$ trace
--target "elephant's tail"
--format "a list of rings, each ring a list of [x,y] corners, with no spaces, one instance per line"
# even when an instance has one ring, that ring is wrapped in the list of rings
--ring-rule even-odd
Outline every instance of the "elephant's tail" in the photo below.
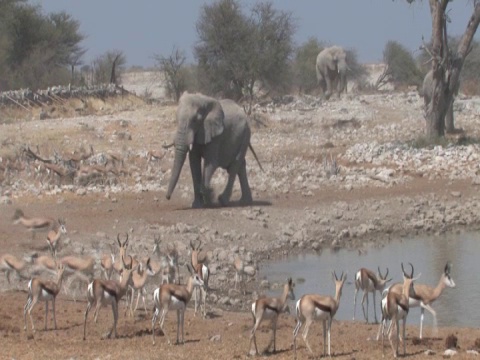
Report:
[[[264,170],[257,156],[257,155],[254,150],[254,149],[250,142],[249,144],[249,148],[252,152],[262,172],[264,172]]]

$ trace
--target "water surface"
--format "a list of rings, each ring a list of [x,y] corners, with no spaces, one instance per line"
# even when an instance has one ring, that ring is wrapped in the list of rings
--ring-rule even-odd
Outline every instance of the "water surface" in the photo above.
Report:
[[[410,268],[408,262],[415,266],[415,275],[422,274],[417,282],[433,286],[437,285],[447,261],[452,261],[452,276],[457,288],[446,288],[440,297],[432,304],[437,314],[437,318],[439,326],[457,326],[478,327],[480,323],[480,281],[478,277],[480,266],[478,233],[458,234],[434,237],[409,239],[394,241],[382,248],[370,248],[363,255],[359,255],[358,251],[344,250],[335,251],[327,250],[320,255],[315,254],[298,256],[267,264],[261,273],[271,282],[282,282],[290,275],[294,280],[305,279],[303,283],[296,281],[295,293],[298,300],[305,293],[315,293],[333,296],[335,290],[331,274],[334,269],[339,277],[343,270],[347,272],[347,281],[344,287],[339,309],[335,319],[344,320],[352,320],[353,316],[354,278],[356,271],[362,267],[370,268],[376,272],[379,265],[383,274],[388,266],[393,282],[402,282],[401,263],[403,262],[408,273]],[[413,308],[406,321],[411,324],[419,324],[420,308]],[[357,301],[356,320],[363,321],[364,319],[361,307],[362,294],[359,290]],[[373,321],[373,301],[370,293],[369,321]],[[377,291],[377,318],[381,320],[380,297]],[[432,325],[432,316],[425,310],[425,325]]]

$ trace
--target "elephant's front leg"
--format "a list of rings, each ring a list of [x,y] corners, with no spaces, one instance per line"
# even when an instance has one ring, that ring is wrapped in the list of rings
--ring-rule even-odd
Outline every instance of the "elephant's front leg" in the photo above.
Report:
[[[198,208],[203,207],[202,186],[201,156],[200,153],[195,147],[189,152],[189,160],[191,171],[193,185],[194,191],[194,200],[192,204],[192,208]]]
[[[203,198],[203,202],[205,206],[210,206],[212,202],[212,195],[213,191],[210,184],[211,183],[211,179],[215,171],[218,166],[216,161],[204,159],[204,165],[202,183],[201,191]]]
[[[325,77],[326,87],[325,97],[327,100],[331,97],[332,93],[332,81],[330,76],[331,75],[327,73]]]
[[[252,195],[247,176],[246,165],[246,161],[244,158],[240,165],[238,171],[238,175],[240,183],[242,195],[240,201],[242,204],[246,204],[247,205],[252,203],[253,201]]]

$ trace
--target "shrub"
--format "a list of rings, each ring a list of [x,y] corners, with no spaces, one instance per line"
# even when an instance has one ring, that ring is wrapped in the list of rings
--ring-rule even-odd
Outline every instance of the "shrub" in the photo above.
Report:
[[[167,94],[177,102],[182,94],[186,89],[187,81],[187,73],[184,65],[186,58],[184,52],[174,48],[169,56],[167,57],[159,55],[154,55],[156,67],[165,77],[166,88]]]
[[[317,39],[312,37],[303,44],[298,47],[295,52],[295,58],[292,65],[293,79],[293,83],[299,92],[310,93],[317,88],[316,70],[315,68],[317,55],[323,50],[324,46]]]
[[[254,5],[248,17],[242,10],[240,0],[220,0],[210,4],[204,5],[197,23],[197,30],[199,38],[198,44],[194,50],[195,57],[198,63],[198,80],[202,91],[208,94],[229,97],[237,100],[245,96],[252,97],[255,85],[260,81],[264,87],[270,90],[282,89],[289,82],[289,58],[293,51],[293,42],[294,24],[290,13],[275,10],[271,2],[258,3]]]
[[[383,59],[386,66],[384,73],[378,78],[376,85],[377,88],[388,82],[392,82],[395,87],[404,86],[404,87],[413,85],[418,87],[422,84],[424,75],[421,70],[417,67],[416,63],[411,53],[401,44],[395,41],[388,41],[384,49]]]

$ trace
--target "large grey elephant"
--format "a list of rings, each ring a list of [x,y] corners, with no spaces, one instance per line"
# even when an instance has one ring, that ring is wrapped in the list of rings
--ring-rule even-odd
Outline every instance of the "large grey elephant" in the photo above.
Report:
[[[347,72],[348,68],[346,60],[346,52],[342,47],[336,46],[324,48],[317,56],[316,66],[317,81],[323,91],[325,98],[329,99],[333,92],[336,92],[338,96],[347,88]]]
[[[251,131],[244,110],[232,100],[218,100],[198,93],[192,94],[186,92],[180,97],[176,115],[178,124],[174,142],[175,148],[175,155],[166,198],[170,199],[179,178],[180,174],[188,152],[194,191],[194,200],[191,206],[195,208],[211,205],[211,194],[210,181],[215,171],[218,167],[228,170],[228,181],[223,192],[218,198],[221,205],[227,205],[230,199],[235,179],[238,174],[242,194],[240,200],[242,204],[252,204],[252,196],[247,177],[245,156],[249,146],[258,162],[257,157],[250,144]]]
[[[429,70],[429,72],[425,75],[424,80],[422,86],[421,96],[423,96],[424,100],[425,108],[427,108],[430,104],[433,91],[433,70]],[[446,114],[445,119],[445,130],[450,133],[455,131],[454,126],[453,104],[453,100],[452,103],[449,107]]]

